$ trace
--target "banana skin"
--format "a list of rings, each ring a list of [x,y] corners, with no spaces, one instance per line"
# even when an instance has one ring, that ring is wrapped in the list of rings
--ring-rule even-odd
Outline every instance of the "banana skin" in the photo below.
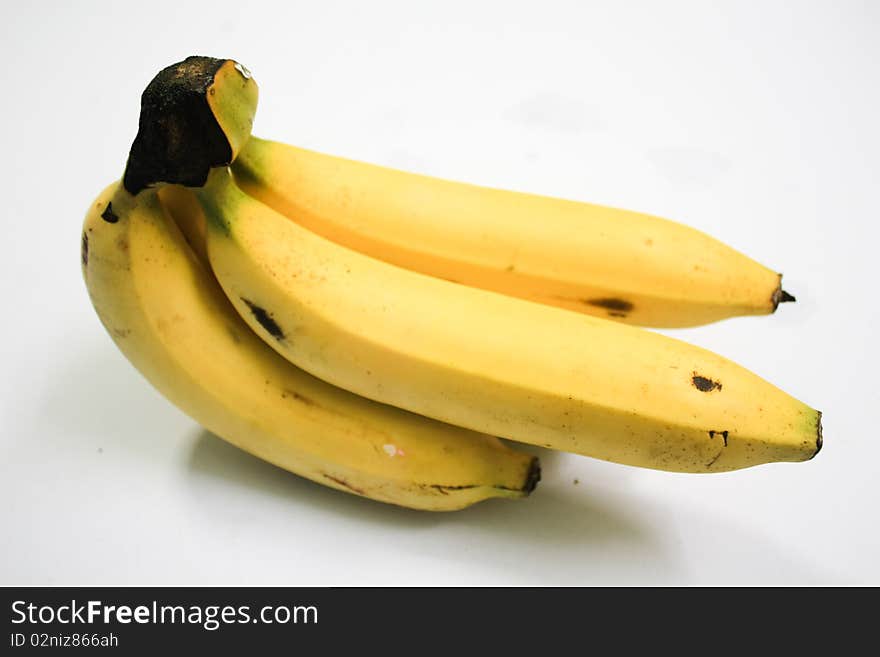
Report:
[[[119,349],[165,397],[206,428],[236,446],[271,463],[326,486],[379,501],[415,509],[441,511],[459,509],[489,498],[518,498],[529,494],[539,479],[538,459],[507,447],[497,438],[444,424],[359,397],[322,382],[287,362],[250,330],[229,303],[204,262],[199,259],[166,209],[171,206],[190,240],[197,243],[204,220],[190,212],[198,207],[183,189],[163,189],[164,206],[156,189],[146,189],[134,196],[116,182],[99,195],[87,212],[82,233],[81,268],[94,309]]]
[[[303,226],[331,240],[391,264],[444,279],[558,307],[642,326],[681,327],[700,325],[735,316],[773,313],[780,302],[795,300],[781,288],[781,275],[700,231],[660,217],[598,205],[465,184],[354,161],[251,136],[231,166],[241,189]]]
[[[231,302],[253,330],[286,359],[323,380],[363,396],[459,426],[515,440],[630,465],[679,472],[723,472],[775,461],[802,461],[812,458],[821,446],[821,414],[746,369],[711,352],[659,334],[602,319],[457,284],[388,264],[337,244],[306,229],[238,189],[227,167],[218,167],[196,193],[208,216],[207,249],[212,269]]]

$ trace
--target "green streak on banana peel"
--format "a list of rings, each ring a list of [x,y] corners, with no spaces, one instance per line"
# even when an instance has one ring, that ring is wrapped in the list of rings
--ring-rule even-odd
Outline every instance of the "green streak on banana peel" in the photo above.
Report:
[[[208,229],[218,231],[227,237],[232,237],[232,231],[231,218],[236,216],[236,207],[242,194],[235,186],[231,172],[227,166],[211,168],[203,186],[194,190],[204,212]]]
[[[200,187],[207,181],[209,171],[212,167],[227,166],[233,161],[250,136],[258,98],[258,87],[247,69],[233,60],[193,56],[159,71],[142,94],[139,128],[131,149],[123,178],[124,188],[133,195],[148,187],[163,183]]]

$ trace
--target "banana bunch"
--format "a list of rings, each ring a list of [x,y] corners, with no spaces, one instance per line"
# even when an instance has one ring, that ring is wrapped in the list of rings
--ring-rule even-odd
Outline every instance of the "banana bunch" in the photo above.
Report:
[[[693,326],[737,315],[769,313],[793,298],[782,290],[779,275],[706,235],[676,223],[643,214],[450,182],[332,157],[250,136],[258,89],[248,71],[232,60],[191,57],[160,72],[143,93],[140,125],[122,178],[102,192],[87,212],[82,240],[82,264],[87,287],[99,317],[123,353],[165,396],[216,435],[278,466],[340,490],[407,507],[435,510],[457,509],[490,497],[524,497],[536,486],[540,471],[536,458],[505,445],[497,437],[636,466],[679,472],[723,472],[770,462],[810,460],[822,446],[821,413],[722,356],[636,326]]]
[[[235,137],[249,134],[257,88],[236,63],[192,58],[159,74],[144,94],[141,130],[135,141],[123,179],[108,186],[87,210],[82,236],[82,267],[90,298],[101,321],[122,352],[158,390],[200,424],[235,445],[278,466],[328,486],[389,503],[425,510],[454,510],[491,497],[521,497],[532,491],[541,475],[536,458],[507,447],[498,438],[432,420],[361,397],[327,384],[286,361],[251,331],[226,298],[206,260],[203,215],[193,196],[178,186],[152,187],[152,179],[182,175],[190,185],[200,182],[191,171],[229,162],[241,146]],[[203,130],[209,113],[242,109],[213,133]],[[204,136],[195,149],[178,139],[189,128]],[[185,169],[174,168],[180,158],[190,158]]]

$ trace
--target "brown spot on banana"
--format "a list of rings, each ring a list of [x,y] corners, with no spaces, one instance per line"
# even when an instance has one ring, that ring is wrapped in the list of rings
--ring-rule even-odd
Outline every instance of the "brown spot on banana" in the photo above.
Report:
[[[722,390],[722,384],[709,378],[694,372],[692,378],[692,383],[695,388],[702,392],[711,392],[714,390]]]
[[[351,491],[360,495],[365,495],[364,491],[352,485],[345,480],[325,473],[322,473],[324,477],[333,482]]]
[[[585,299],[584,303],[595,307],[599,307],[609,311],[609,315],[614,316],[625,316],[634,309],[634,305],[629,301],[614,297],[604,297],[606,298]]]
[[[522,487],[513,487],[501,485],[493,485],[494,489],[522,493],[527,496],[534,490],[541,479],[541,470],[539,458],[532,458],[524,481]],[[443,495],[449,495],[449,491],[465,490],[469,489],[478,488],[479,484],[461,485],[453,485],[429,484],[422,487],[433,489]]]
[[[634,304],[627,300],[614,297],[605,297],[607,298],[586,299],[582,302],[591,306],[606,309],[608,317],[619,318],[626,318],[630,312],[634,309]]]
[[[111,201],[107,206],[100,216],[105,222],[113,224],[117,223],[119,219],[117,215],[113,211]]]
[[[720,435],[723,440],[723,447],[728,447],[728,441],[729,431],[726,430],[722,431],[710,430],[708,432],[710,439],[714,439],[715,435]]]
[[[431,484],[427,487],[435,489],[444,495],[450,494],[446,491],[463,490],[476,488],[479,486],[475,484],[469,485],[449,485]],[[506,490],[510,490],[510,489],[500,486],[495,487],[497,488]]]
[[[86,268],[88,264],[89,250],[89,241],[87,233],[83,231],[81,241],[81,258],[82,266]]]
[[[307,406],[317,406],[316,402],[312,399],[295,391],[287,389],[283,389],[281,397],[285,399],[291,398],[300,402]]]
[[[720,457],[724,451],[723,447],[714,458],[706,464],[705,468],[710,468]]]
[[[282,329],[274,319],[270,313],[260,306],[241,296],[241,300],[245,303],[258,323],[274,338],[279,341],[285,340],[285,335]]]

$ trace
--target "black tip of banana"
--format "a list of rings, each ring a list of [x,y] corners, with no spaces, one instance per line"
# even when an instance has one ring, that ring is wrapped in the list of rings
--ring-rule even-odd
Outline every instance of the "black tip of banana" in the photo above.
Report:
[[[191,56],[160,71],[142,93],[139,129],[131,148],[123,179],[123,186],[132,196],[146,188],[160,183],[179,184],[197,188],[205,184],[209,171],[213,167],[229,165],[235,156],[238,144],[248,136],[256,106],[256,92],[243,99],[238,89],[227,91],[232,86],[223,72],[234,68],[242,81],[255,87],[247,71],[233,60],[199,56]],[[218,106],[222,111],[240,114],[232,121],[218,114]],[[231,134],[243,131],[239,124],[246,124],[247,135]],[[233,102],[217,100],[225,96],[231,97]]]
[[[814,458],[821,450],[823,445],[823,435],[821,417],[822,419],[822,413],[819,411],[817,411],[816,430],[817,434],[816,443],[816,450],[810,458]]]
[[[778,273],[779,283],[771,296],[772,309],[774,313],[780,303],[796,302],[796,297],[782,289],[781,283],[782,275]]]
[[[531,461],[524,486],[523,491],[526,496],[534,491],[541,479],[541,469],[539,459],[535,456]]]

